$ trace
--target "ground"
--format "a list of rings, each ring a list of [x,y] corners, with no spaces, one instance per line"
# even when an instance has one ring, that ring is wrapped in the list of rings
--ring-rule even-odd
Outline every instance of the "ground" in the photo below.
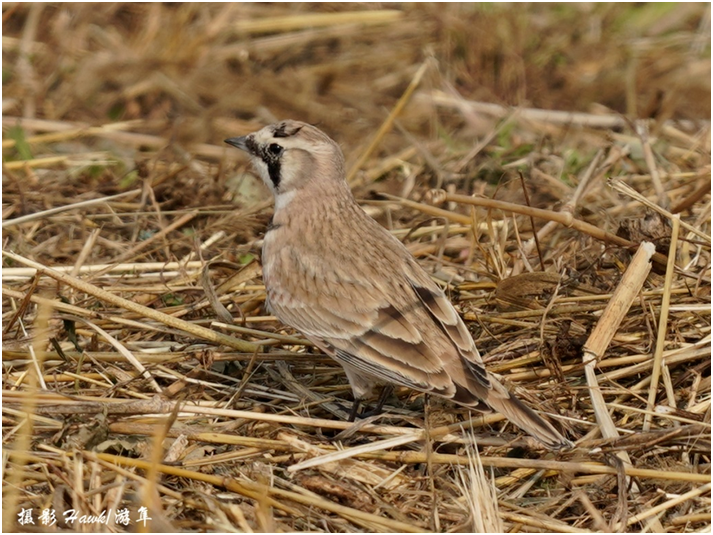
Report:
[[[3,3],[3,530],[135,531],[145,523],[151,531],[359,531],[694,532],[710,530],[710,6],[706,4],[71,4]],[[548,452],[497,415],[479,415],[441,400],[398,388],[387,401],[385,414],[352,424],[344,419],[352,397],[341,368],[266,311],[260,264],[261,241],[272,213],[271,199],[241,153],[221,142],[286,117],[316,124],[343,146],[351,188],[364,209],[401,239],[446,292],[463,316],[490,369],[526,402],[549,416],[576,445],[570,451]]]

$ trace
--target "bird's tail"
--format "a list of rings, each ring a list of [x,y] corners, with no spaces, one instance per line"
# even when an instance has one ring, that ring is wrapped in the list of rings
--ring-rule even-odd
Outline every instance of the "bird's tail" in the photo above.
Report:
[[[572,443],[561,435],[551,424],[512,394],[490,374],[490,379],[492,387],[488,392],[485,401],[492,409],[500,413],[513,423],[542,443],[550,449],[557,450],[574,447]]]

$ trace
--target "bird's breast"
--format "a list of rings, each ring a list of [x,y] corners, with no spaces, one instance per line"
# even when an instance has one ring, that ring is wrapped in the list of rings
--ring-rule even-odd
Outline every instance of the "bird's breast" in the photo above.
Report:
[[[267,298],[270,309],[279,317],[279,310],[283,307],[293,307],[303,293],[305,273],[302,264],[301,241],[299,236],[292,232],[287,224],[279,226],[275,225],[266,233],[263,243],[262,256],[263,279],[266,289]]]

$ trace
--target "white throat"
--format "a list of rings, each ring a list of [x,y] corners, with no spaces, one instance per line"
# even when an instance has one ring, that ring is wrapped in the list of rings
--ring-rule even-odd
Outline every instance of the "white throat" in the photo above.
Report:
[[[277,193],[275,196],[275,210],[277,211],[285,208],[292,200],[296,194],[296,190],[292,190],[282,193]]]

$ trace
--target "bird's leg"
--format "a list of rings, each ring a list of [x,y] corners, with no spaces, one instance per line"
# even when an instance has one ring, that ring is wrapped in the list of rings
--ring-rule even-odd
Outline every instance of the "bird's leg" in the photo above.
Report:
[[[372,414],[380,414],[383,410],[385,404],[388,399],[394,391],[394,385],[385,385],[382,389],[379,397],[376,406],[372,412]]]
[[[350,422],[354,422],[358,414],[360,405],[361,405],[361,400],[357,398],[355,398],[352,405],[348,420]]]
[[[376,405],[372,410],[366,410],[359,414],[358,415],[358,410],[361,400],[356,398],[355,399],[350,415],[350,421],[354,421],[357,416],[361,419],[376,415],[381,414],[384,406],[389,397],[394,392],[394,387],[391,385],[385,385],[382,389]]]
[[[364,399],[368,399],[371,395],[375,384],[373,380],[367,376],[364,375],[350,366],[344,366],[344,370],[349,381],[352,391],[354,400],[348,421],[353,422],[359,414],[358,413],[361,403]]]

